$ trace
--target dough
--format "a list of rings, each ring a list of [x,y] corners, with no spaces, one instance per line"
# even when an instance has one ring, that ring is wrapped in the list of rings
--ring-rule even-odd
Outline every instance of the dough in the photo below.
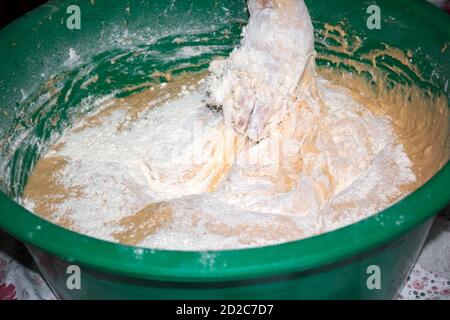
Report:
[[[376,213],[420,186],[449,160],[449,136],[448,102],[444,97],[431,98],[414,87],[397,86],[389,90],[377,91],[357,74],[348,75],[316,69],[311,20],[303,0],[249,0],[250,17],[241,46],[227,58],[211,63],[210,74],[185,75],[126,98],[102,100],[98,109],[65,132],[54,147],[38,161],[24,191],[24,205],[49,220],[94,237],[153,248],[188,250],[230,249],[274,244],[315,235],[347,225]],[[376,66],[368,71],[377,75]]]
[[[309,14],[303,0],[249,0],[248,5],[250,13],[250,20],[243,33],[243,39],[240,47],[232,52],[228,59],[214,61],[211,65],[210,70],[212,75],[209,80],[208,95],[208,103],[222,108],[226,125],[233,128],[239,133],[247,136],[255,143],[268,136],[270,130],[276,128],[285,116],[288,109],[294,104],[298,94],[298,87],[300,80],[303,76],[308,64],[314,65],[314,43],[313,28]]]

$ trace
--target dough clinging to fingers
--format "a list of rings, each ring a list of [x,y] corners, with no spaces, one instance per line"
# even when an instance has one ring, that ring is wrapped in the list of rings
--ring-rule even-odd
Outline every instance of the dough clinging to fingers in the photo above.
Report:
[[[296,100],[297,86],[307,66],[313,59],[315,53],[314,49],[313,28],[307,8],[303,0],[249,0],[248,5],[250,16],[249,22],[243,32],[243,39],[239,48],[235,49],[227,59],[214,61],[209,68],[211,73],[208,84],[208,103],[222,108],[226,124],[237,132],[246,136],[256,143],[269,135],[270,130],[278,125],[282,120],[289,106]]]

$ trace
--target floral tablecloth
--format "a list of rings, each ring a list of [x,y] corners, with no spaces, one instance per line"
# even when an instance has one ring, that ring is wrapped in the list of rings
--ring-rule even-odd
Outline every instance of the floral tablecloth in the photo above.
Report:
[[[437,217],[433,225],[426,243],[418,260],[398,298],[403,299],[441,299],[450,300],[450,207],[445,214]],[[7,299],[56,299],[54,295],[40,274],[25,246],[0,230],[0,300]]]
[[[411,273],[408,278],[407,282],[400,294],[398,299],[417,299],[450,300],[450,206],[444,214],[437,217],[433,225],[424,247]]]

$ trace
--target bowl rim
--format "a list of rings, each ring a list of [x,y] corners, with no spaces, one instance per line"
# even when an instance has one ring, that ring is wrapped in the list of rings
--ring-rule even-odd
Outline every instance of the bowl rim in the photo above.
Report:
[[[29,245],[45,251],[70,263],[120,275],[162,281],[218,281],[254,278],[308,270],[321,266],[330,264],[386,244],[429,219],[448,204],[450,197],[450,163],[449,163],[424,185],[398,202],[378,213],[356,223],[332,231],[308,238],[269,246],[231,250],[193,251],[161,250],[125,245],[98,239],[66,229],[39,217],[24,208],[0,191],[0,225],[6,232]],[[407,214],[414,210],[415,215]],[[436,194],[435,189],[441,192]]]
[[[205,251],[184,251],[152,249],[120,244],[94,238],[66,229],[39,217],[24,208],[0,191],[0,228],[30,246],[37,248],[66,261],[70,264],[76,264],[97,270],[130,277],[163,281],[197,282],[224,281],[263,277],[307,270],[332,263],[372,249],[394,240],[435,215],[450,202],[450,163],[447,163],[439,172],[420,188],[384,210],[358,222],[332,231],[308,238],[269,246],[231,250]],[[427,10],[435,16],[439,11],[427,2],[413,2],[416,10]],[[450,19],[438,15],[439,19],[434,19],[433,23],[449,26]],[[414,210],[414,215],[408,214]]]

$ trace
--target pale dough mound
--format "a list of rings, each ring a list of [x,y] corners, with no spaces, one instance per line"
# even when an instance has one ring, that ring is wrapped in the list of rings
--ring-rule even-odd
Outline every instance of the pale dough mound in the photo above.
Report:
[[[226,60],[218,60],[213,62],[210,67],[211,76],[208,80],[208,103],[222,108],[226,125],[235,129],[238,133],[247,135],[252,141],[257,142],[269,135],[269,131],[277,126],[282,120],[296,98],[299,83],[304,73],[308,63],[313,63],[312,59],[314,55],[314,41],[313,28],[309,14],[303,0],[249,0],[248,5],[250,13],[250,20],[243,33],[243,39],[240,47],[234,50]]]
[[[63,134],[56,145],[38,162],[26,186],[24,201],[27,208],[48,219],[75,230],[100,238],[153,248],[188,250],[226,249],[265,245],[304,238],[347,225],[376,213],[411,191],[430,174],[417,179],[410,159],[395,129],[420,121],[423,117],[412,118],[404,102],[384,104],[370,97],[370,93],[354,79],[356,90],[349,90],[316,75],[313,29],[307,8],[302,0],[249,0],[250,20],[243,34],[242,44],[226,59],[211,63],[209,75],[188,75],[126,98],[102,100],[94,113],[83,119]],[[448,132],[448,127],[442,126],[439,134]],[[416,142],[414,134],[407,137]]]
[[[410,161],[386,117],[377,116],[360,104],[343,87],[335,87],[328,81],[319,78],[316,88],[322,98],[313,95],[308,80],[301,86],[302,98],[287,112],[285,120],[267,137],[257,144],[225,127],[222,113],[208,109],[202,100],[206,89],[204,84],[184,95],[143,111],[136,120],[129,123],[125,107],[151,98],[148,91],[120,100],[105,101],[96,113],[78,123],[60,138],[57,145],[39,160],[25,190],[24,201],[27,208],[57,223],[94,237],[154,248],[189,250],[223,249],[265,245],[308,237],[361,219],[380,210],[406,193],[400,188],[415,180]],[[128,130],[121,130],[126,121]],[[114,111],[103,112],[112,106]]]

